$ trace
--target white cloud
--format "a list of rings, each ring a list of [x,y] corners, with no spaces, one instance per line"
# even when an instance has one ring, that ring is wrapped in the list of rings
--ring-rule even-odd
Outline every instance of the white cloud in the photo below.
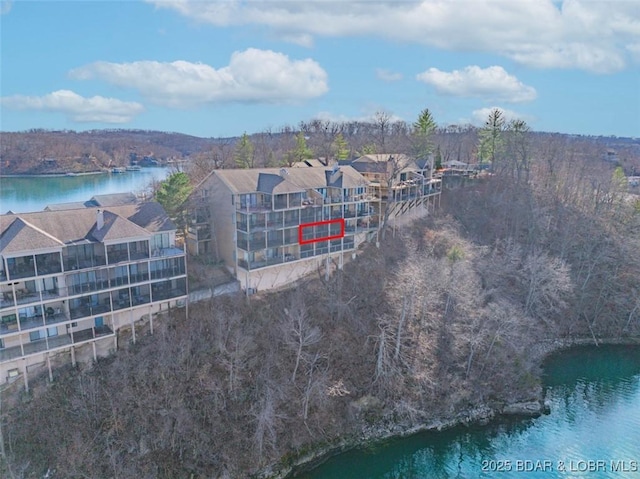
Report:
[[[418,80],[432,86],[440,93],[446,95],[465,97],[475,97],[493,101],[518,102],[525,102],[534,100],[537,95],[536,90],[532,87],[525,85],[514,76],[509,74],[501,66],[491,66],[484,69],[478,66],[468,66],[461,70],[455,70],[451,72],[442,71],[436,68],[431,68],[424,72],[417,75]]]
[[[70,71],[70,77],[81,80],[100,79],[117,86],[135,89],[155,103],[177,108],[190,107],[209,102],[260,102],[283,103],[318,97],[328,91],[326,72],[313,59],[291,60],[284,54],[266,50],[249,49],[233,53],[228,66],[217,69],[205,64],[180,61],[165,63],[154,61],[140,61],[129,63],[96,62]]]
[[[200,0],[146,0],[160,8],[168,8],[201,22],[220,26],[257,25],[264,26],[283,39],[310,46],[314,36],[372,36],[460,51],[481,51],[495,53],[536,68],[575,68],[601,73],[613,72],[625,67],[630,53],[625,45],[637,43],[640,33],[640,18],[636,1],[544,0],[478,0],[463,2],[456,0],[354,1],[312,0],[301,2],[277,2],[264,0],[204,2]]]
[[[131,121],[134,116],[143,112],[144,108],[141,104],[134,102],[127,102],[112,98],[97,96],[86,98],[68,90],[59,90],[43,96],[29,96],[17,95],[0,98],[0,103],[4,107],[20,110],[31,110],[64,113],[73,121],[78,122],[125,123]]]
[[[472,121],[464,120],[464,122],[470,123],[477,126],[483,126],[492,110],[497,109],[501,111],[506,122],[518,119],[523,120],[529,123],[534,119],[528,115],[524,115],[514,111],[502,108],[502,107],[493,106],[491,107],[483,108],[472,111]]]
[[[389,70],[385,69],[378,68],[376,71],[376,77],[381,80],[387,82],[394,82],[402,80],[403,76],[401,73],[393,72]]]

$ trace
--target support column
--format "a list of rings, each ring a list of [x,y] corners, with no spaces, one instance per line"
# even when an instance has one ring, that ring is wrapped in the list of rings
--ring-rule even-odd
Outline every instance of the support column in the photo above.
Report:
[[[94,362],[97,362],[97,356],[96,345],[95,341],[92,341],[92,348],[93,352]]]
[[[52,368],[51,367],[50,356],[48,352],[46,356],[46,357],[50,383],[51,382],[53,382]]]
[[[149,317],[150,327],[150,331],[152,335],[154,334],[153,323],[153,317],[152,308],[150,304],[149,311]]]
[[[72,366],[74,367],[76,366],[75,351],[75,346],[72,346],[71,349],[71,354]]]
[[[130,309],[129,313],[130,317],[130,321],[132,332],[132,340],[135,345],[136,342],[136,338],[135,325],[133,319],[133,313]]]
[[[23,359],[23,376],[25,388],[25,391],[29,391],[28,375],[26,359]]]
[[[330,255],[328,252],[327,255],[325,265],[325,281],[328,281],[329,279],[329,271],[330,259]],[[329,247],[330,249],[330,246]]]

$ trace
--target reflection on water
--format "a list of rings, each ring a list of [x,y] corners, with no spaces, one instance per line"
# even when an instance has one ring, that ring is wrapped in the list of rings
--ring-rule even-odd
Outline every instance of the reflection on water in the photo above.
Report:
[[[297,476],[306,479],[342,479],[476,478],[480,477],[529,478],[591,477],[595,478],[640,477],[640,347],[603,347],[576,348],[551,358],[545,365],[546,396],[552,413],[535,419],[509,420],[483,427],[458,428],[438,433],[424,433],[405,439],[393,441],[373,449],[354,451],[337,456],[313,471]]]
[[[98,194],[108,194],[126,192],[132,192],[136,193],[148,190],[152,182],[165,179],[169,173],[169,168],[143,168],[139,171],[133,171],[120,174],[113,174],[107,173],[94,175],[43,177],[8,177],[0,178],[0,213],[3,214],[10,210],[16,212],[40,211],[50,204],[70,202],[85,201]]]

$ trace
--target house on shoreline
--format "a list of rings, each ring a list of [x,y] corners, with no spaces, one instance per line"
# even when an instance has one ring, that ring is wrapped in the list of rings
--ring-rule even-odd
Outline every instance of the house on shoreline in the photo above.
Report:
[[[94,358],[117,348],[117,331],[129,327],[135,340],[135,324],[140,321],[152,321],[155,314],[186,303],[187,285],[185,250],[176,244],[176,228],[158,203],[133,201],[129,195],[104,195],[83,203],[52,205],[42,212],[8,214],[0,216],[0,385],[22,376],[27,390],[29,376],[48,369],[51,377],[52,362],[70,361],[75,364],[78,354]]]

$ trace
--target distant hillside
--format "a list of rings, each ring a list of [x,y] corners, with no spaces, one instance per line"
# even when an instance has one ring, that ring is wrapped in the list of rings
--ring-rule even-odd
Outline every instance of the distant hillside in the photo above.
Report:
[[[216,167],[221,168],[235,167],[235,144],[238,138],[203,138],[177,133],[137,130],[95,130],[83,132],[34,129],[26,132],[0,132],[0,174],[46,174],[95,171],[116,166],[125,166],[134,161],[153,160],[163,164],[171,160],[190,159],[197,172],[191,172],[192,176],[199,177]],[[283,165],[298,155],[296,141],[298,131],[303,132],[309,154],[317,158],[334,158],[336,154],[336,138],[341,135],[349,156],[355,157],[365,152],[393,153],[412,151],[411,127],[401,121],[382,130],[375,123],[355,122],[338,123],[318,122],[302,123],[296,129],[285,127],[276,131],[267,131],[248,135],[253,148],[250,163],[254,167]],[[531,132],[528,156],[602,160],[613,166],[622,166],[628,175],[640,175],[640,139],[586,136],[559,133]],[[470,125],[452,125],[436,129],[433,137],[434,151],[441,161],[456,160],[471,163],[476,161],[479,129]]]
[[[126,166],[133,160],[141,160],[145,157],[152,158],[161,163],[174,159],[182,159],[194,153],[204,151],[214,145],[216,141],[177,133],[135,130],[96,130],[84,132],[67,131],[30,130],[26,132],[4,132],[0,134],[0,173],[4,175],[15,174],[35,174],[95,171],[115,166]]]

